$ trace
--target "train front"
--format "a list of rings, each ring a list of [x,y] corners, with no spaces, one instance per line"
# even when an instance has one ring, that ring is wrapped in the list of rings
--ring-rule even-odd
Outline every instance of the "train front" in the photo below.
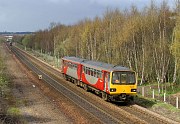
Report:
[[[137,84],[136,75],[134,71],[112,71],[110,75],[111,75],[110,78],[110,96],[112,101],[121,101],[125,102],[131,100],[133,100],[135,95],[137,95]]]

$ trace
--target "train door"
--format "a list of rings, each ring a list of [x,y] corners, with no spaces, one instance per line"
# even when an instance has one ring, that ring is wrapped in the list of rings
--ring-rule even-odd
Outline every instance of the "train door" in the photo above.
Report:
[[[109,86],[110,73],[108,72],[104,72],[104,90],[107,92],[109,92],[109,88],[110,84]]]
[[[78,69],[77,67],[78,76],[78,80],[81,80],[82,72],[83,66],[80,64],[77,65]]]

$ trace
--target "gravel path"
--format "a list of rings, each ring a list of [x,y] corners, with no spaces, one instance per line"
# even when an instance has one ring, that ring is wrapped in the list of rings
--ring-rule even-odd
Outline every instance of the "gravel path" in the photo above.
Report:
[[[22,66],[18,60],[7,50],[6,51],[5,46],[1,47],[1,51],[0,52],[5,53],[4,56],[5,60],[4,60],[7,66],[7,71],[9,72],[11,79],[12,77],[11,82],[13,85],[13,91],[14,96],[16,99],[16,103],[22,114],[24,122],[26,122],[32,124],[36,123],[47,124],[69,124],[74,122],[62,112],[44,95],[42,94],[40,89],[34,85],[33,75],[29,75],[29,73],[27,77],[28,70]]]

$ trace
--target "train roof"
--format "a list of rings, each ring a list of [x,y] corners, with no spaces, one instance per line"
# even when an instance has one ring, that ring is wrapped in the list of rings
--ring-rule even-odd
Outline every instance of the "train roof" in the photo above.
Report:
[[[88,60],[87,61],[83,61],[82,64],[88,67],[97,69],[102,70],[106,70],[110,72],[111,71],[118,71],[120,70],[123,71],[121,70],[126,71],[130,71],[130,69],[126,67],[122,66],[115,65],[117,66],[114,65],[101,62]]]
[[[84,59],[71,56],[73,57],[71,57],[66,56],[61,59],[65,60],[70,61],[77,63],[80,63],[86,60],[87,59]]]
[[[87,67],[92,68],[99,70],[115,71],[119,71],[119,70],[123,71],[121,70],[126,71],[131,71],[129,68],[122,66],[109,64],[102,62],[89,60],[75,57],[65,57],[61,59],[68,60],[69,60],[76,63],[80,63]]]

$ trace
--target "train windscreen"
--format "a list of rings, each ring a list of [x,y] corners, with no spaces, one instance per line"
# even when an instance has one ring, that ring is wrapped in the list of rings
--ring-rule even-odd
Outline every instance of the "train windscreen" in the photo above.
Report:
[[[121,72],[113,72],[112,77],[112,83],[115,84],[120,84],[124,85],[131,84],[135,84],[136,83],[135,74],[134,72],[123,71]]]

